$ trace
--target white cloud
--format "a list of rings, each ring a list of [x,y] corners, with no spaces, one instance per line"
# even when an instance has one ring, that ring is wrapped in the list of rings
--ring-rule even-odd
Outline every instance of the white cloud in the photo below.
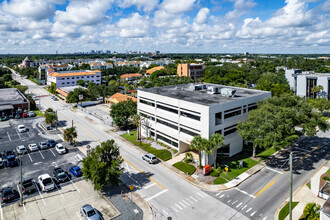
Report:
[[[51,0],[27,0],[23,1],[19,0],[14,0],[10,1],[5,1],[2,3],[2,7],[4,11],[13,15],[20,17],[26,17],[30,18],[34,20],[39,20],[46,19],[50,17],[54,14],[55,10],[55,3],[59,3],[61,1]]]
[[[149,12],[155,9],[159,2],[159,0],[119,0],[119,6],[123,8],[127,8],[132,6],[135,5],[140,11],[143,8],[144,11]]]
[[[161,3],[160,8],[160,9],[165,11],[169,13],[182,13],[191,10],[196,0],[165,0]]]
[[[229,11],[226,15],[227,18],[230,19],[236,19],[249,12],[256,4],[253,0],[230,0],[234,2],[234,9],[233,11]]]
[[[210,11],[208,8],[201,8],[198,13],[194,20],[194,23],[201,25],[207,23],[207,21]]]

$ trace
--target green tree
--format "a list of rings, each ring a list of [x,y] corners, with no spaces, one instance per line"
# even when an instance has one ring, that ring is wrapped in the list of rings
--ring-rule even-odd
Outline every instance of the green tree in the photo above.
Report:
[[[305,207],[303,211],[303,214],[301,218],[298,219],[300,220],[319,220],[320,218],[320,205],[319,205],[315,203],[308,203]]]
[[[110,111],[110,115],[113,119],[114,123],[120,128],[122,128],[127,127],[130,123],[129,118],[137,113],[137,103],[130,99],[127,101],[122,101],[117,104],[112,106]]]
[[[24,94],[26,94],[24,93],[28,90],[28,86],[18,85],[16,85],[16,88],[21,92]]]
[[[83,166],[82,170],[83,172],[83,176],[88,179],[92,181],[96,190],[102,190],[107,184],[118,185],[119,183],[119,179],[123,169],[121,166],[123,160],[120,155],[119,147],[114,140],[108,140],[101,143],[102,144],[95,147],[97,148],[92,149],[88,156],[82,160]]]
[[[142,116],[139,114],[135,114],[131,116],[129,120],[130,120],[130,124],[131,124],[137,128],[137,136],[136,134],[137,140],[140,140],[140,147],[141,145],[141,124]]]
[[[77,139],[77,132],[75,127],[68,127],[70,128],[66,128],[64,131],[63,136],[64,140],[70,143],[70,145],[74,144],[75,142],[76,137]]]
[[[57,116],[55,112],[47,112],[44,114],[45,120],[45,121],[48,125],[49,124],[53,125],[54,122],[58,120]]]
[[[217,165],[216,161],[217,157],[217,150],[220,144],[220,147],[224,147],[225,143],[224,141],[224,137],[220,134],[218,133],[214,133],[216,134],[212,134],[209,141],[211,142],[211,145],[213,149],[215,152],[214,154],[213,152],[214,160],[214,167],[215,169]]]
[[[51,81],[51,85],[49,89],[50,93],[55,94],[56,94],[56,83],[52,82]]]
[[[326,110],[330,110],[330,100],[329,100],[325,98],[317,98],[315,99],[309,99],[310,102],[312,106],[318,110],[322,113]]]
[[[77,80],[77,85],[84,87],[86,86],[87,82],[88,81],[82,80]]]
[[[199,155],[199,166],[201,166],[201,152],[206,149],[205,148],[203,138],[199,135],[195,135],[193,139],[190,144],[190,148],[191,150],[195,150],[198,151]]]

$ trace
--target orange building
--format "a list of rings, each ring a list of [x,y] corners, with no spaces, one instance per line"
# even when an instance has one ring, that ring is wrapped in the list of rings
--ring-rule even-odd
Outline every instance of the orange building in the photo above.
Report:
[[[158,67],[154,67],[152,68],[147,70],[146,73],[146,74],[150,74],[150,75],[155,71],[164,69],[166,67],[160,66],[156,66]]]
[[[178,64],[177,69],[177,75],[180,77],[184,76],[186,77],[190,77],[195,80],[195,79],[200,78],[204,76],[204,66],[201,64],[197,64],[191,63],[189,64]]]
[[[136,98],[129,96],[119,93],[116,93],[110,97],[105,99],[105,104],[110,107],[113,105],[117,104],[122,101],[128,101],[130,99],[135,102],[137,102],[137,98]]]

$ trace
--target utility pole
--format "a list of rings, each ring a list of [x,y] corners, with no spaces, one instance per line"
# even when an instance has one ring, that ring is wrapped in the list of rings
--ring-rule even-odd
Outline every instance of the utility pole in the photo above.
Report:
[[[19,158],[20,160],[20,203],[21,207],[23,204],[23,200],[22,187],[22,174],[23,176],[22,171],[22,156],[21,154]]]
[[[73,128],[73,119],[72,121],[72,130]]]
[[[293,166],[292,161],[292,156],[293,154],[291,149],[290,154],[290,196],[289,211],[289,219],[292,220],[292,192],[293,184],[292,169]]]
[[[55,111],[56,119],[56,131],[57,129],[58,123],[57,110]]]

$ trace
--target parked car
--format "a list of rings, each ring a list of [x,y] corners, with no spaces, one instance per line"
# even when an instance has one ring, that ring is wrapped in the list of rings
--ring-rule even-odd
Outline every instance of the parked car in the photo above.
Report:
[[[26,113],[22,113],[22,117],[25,118],[29,117],[28,116],[28,114]]]
[[[48,146],[51,147],[55,147],[57,143],[55,142],[57,141],[52,140],[48,140]]]
[[[158,160],[155,155],[151,154],[146,154],[142,156],[142,159],[146,161],[150,164],[157,163],[158,161]]]
[[[69,171],[75,176],[78,177],[82,176],[82,171],[79,166],[72,166],[74,167],[70,167]]]
[[[7,157],[9,155],[14,155],[15,157],[16,153],[15,150],[5,150],[3,154],[4,157]]]
[[[35,191],[36,191],[36,186],[35,186],[33,178],[25,178],[27,179],[23,179],[22,184],[22,190],[23,194],[29,194]],[[19,181],[19,187],[21,183]]]
[[[61,167],[58,167],[54,168],[53,174],[55,179],[60,183],[62,183],[66,182],[70,180],[68,175],[67,172],[65,172]]]
[[[48,174],[43,174],[38,177],[38,183],[40,187],[43,192],[48,191],[50,191],[54,189],[55,187],[54,183],[50,175]]]
[[[17,146],[16,149],[17,154],[23,154],[27,153],[27,150],[24,145],[19,145],[21,146]]]
[[[5,167],[5,163],[3,159],[3,155],[1,153],[0,155],[0,168],[4,168]]]
[[[45,142],[40,142],[39,145],[39,149],[41,150],[49,148],[48,147],[47,143]]]
[[[32,96],[32,99],[36,101],[40,99],[36,96]]]
[[[9,119],[7,116],[2,116],[1,119],[1,121],[5,121]]]
[[[27,131],[27,130],[24,125],[20,124],[22,125],[18,125],[18,132],[22,133]]]
[[[2,202],[8,202],[14,199],[15,198],[15,194],[12,188],[11,187],[7,187],[1,190],[2,199]]]
[[[20,119],[21,117],[21,115],[20,114],[16,114],[15,117],[15,119]]]
[[[31,152],[36,151],[38,151],[38,147],[37,144],[29,144],[28,147]]]
[[[33,111],[29,111],[28,114],[29,117],[35,117],[36,115]]]
[[[64,154],[68,151],[67,150],[62,144],[56,144],[55,149],[56,150],[58,154]]]
[[[9,119],[13,119],[13,115],[9,115],[8,117]]]
[[[50,97],[55,101],[58,101],[58,98],[55,96]]]
[[[100,214],[95,208],[94,210],[94,207],[88,204],[86,204],[80,208],[80,212],[82,217],[86,220],[103,220],[103,218]]]
[[[8,155],[6,158],[6,167],[11,167],[18,166],[18,161],[15,155]]]

